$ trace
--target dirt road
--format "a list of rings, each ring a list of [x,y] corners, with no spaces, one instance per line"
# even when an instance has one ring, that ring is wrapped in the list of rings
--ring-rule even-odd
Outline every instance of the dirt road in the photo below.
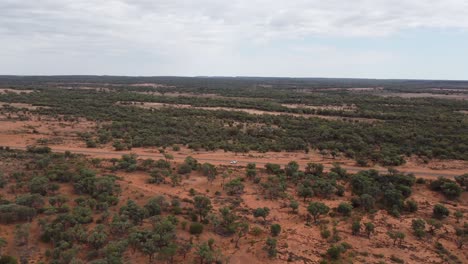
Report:
[[[292,158],[286,161],[282,158],[277,159],[271,158],[266,159],[251,157],[248,155],[238,155],[231,153],[220,155],[212,154],[208,156],[207,153],[200,153],[194,152],[189,155],[202,162],[208,162],[216,165],[239,166],[246,166],[248,163],[253,162],[262,167],[269,162],[279,164],[285,166],[290,160],[295,160],[303,168],[310,162],[318,162],[313,160],[306,160],[300,159],[296,160]],[[73,153],[86,155],[98,158],[119,158],[123,155],[132,153],[136,154],[141,158],[145,158],[157,159],[164,158],[163,154],[151,149],[135,149],[131,151],[114,151],[106,149],[80,148],[75,147],[71,148],[64,148],[51,146],[52,151],[57,152],[62,152],[69,151]],[[426,168],[410,168],[412,169],[395,167],[400,171],[413,174],[418,177],[432,178],[441,176],[446,177],[453,177],[468,172],[463,170],[442,170],[444,171],[433,170]],[[388,168],[380,167],[360,167],[343,164],[341,166],[348,171],[353,173],[364,170],[374,169],[383,173],[387,172]],[[172,153],[175,162],[183,162],[188,155],[180,153]],[[333,165],[333,159],[325,162],[319,162],[323,164],[326,170],[329,170]],[[17,146],[4,146],[12,149],[25,150],[27,147]],[[237,164],[230,164],[231,160],[236,160]]]

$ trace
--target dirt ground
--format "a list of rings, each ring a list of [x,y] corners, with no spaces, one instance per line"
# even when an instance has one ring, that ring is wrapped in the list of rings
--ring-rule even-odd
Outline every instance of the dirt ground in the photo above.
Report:
[[[381,210],[370,219],[365,216],[361,222],[372,221],[376,226],[376,232],[370,239],[363,235],[353,236],[350,231],[351,219],[344,217],[323,217],[322,224],[331,230],[335,221],[342,242],[347,242],[357,254],[354,258],[355,263],[391,263],[391,257],[395,256],[407,263],[443,263],[433,248],[436,240],[465,263],[468,263],[468,252],[457,249],[454,241],[453,228],[455,221],[453,214],[446,219],[442,228],[438,231],[438,235],[423,241],[417,240],[411,232],[411,219],[420,217],[426,219],[430,218],[433,206],[443,201],[450,211],[460,210],[468,215],[468,192],[464,193],[457,204],[446,202],[443,196],[430,190],[424,185],[416,185],[412,197],[421,206],[415,215],[403,215],[399,219],[389,216],[387,212]],[[252,227],[259,227],[264,232],[257,236],[251,234],[240,240],[240,249],[235,248],[232,238],[219,236],[210,231],[202,234],[195,242],[203,242],[213,237],[216,241],[215,247],[220,248],[232,264],[254,263],[318,263],[330,245],[320,234],[320,226],[305,224],[307,203],[299,199],[300,207],[298,214],[292,214],[287,206],[288,200],[267,200],[257,185],[245,182],[245,190],[239,208],[248,212],[259,207],[269,207],[271,212],[267,219],[267,224],[280,223],[283,229],[278,239],[278,257],[271,261],[262,249],[269,234],[269,225],[265,225],[262,220],[254,219],[251,212],[241,216],[250,222]],[[20,121],[9,120],[1,121],[0,132],[0,145],[23,149],[28,145],[45,142],[57,152],[69,151],[100,158],[118,158],[127,153],[134,153],[143,159],[149,158],[158,159],[163,157],[156,148],[135,148],[130,151],[114,151],[109,145],[102,148],[86,148],[85,143],[79,139],[78,133],[92,131],[97,124],[84,120],[76,122],[60,121],[45,117],[29,116],[30,120]],[[147,183],[148,173],[142,172],[116,172],[121,178],[122,194],[118,208],[131,198],[141,205],[150,197],[161,195],[171,198],[190,199],[189,191],[192,187],[197,193],[206,195],[212,199],[215,211],[224,206],[230,197],[223,190],[221,176],[211,183],[205,177],[196,172],[191,174],[189,178],[184,178],[180,186],[173,187],[168,183],[157,185]],[[208,162],[218,165],[230,166],[230,161],[237,160],[237,164],[233,166],[232,178],[246,175],[243,166],[250,162],[256,162],[258,168],[269,162],[284,165],[293,160],[298,162],[302,168],[309,162],[322,163],[328,170],[336,161],[350,172],[368,169],[356,166],[354,161],[343,158],[334,159],[312,151],[308,154],[301,152],[290,153],[278,152],[238,154],[221,151],[195,151],[182,147],[180,151],[167,150],[175,156],[172,162],[174,167],[181,163],[187,155],[193,156],[201,162]],[[403,166],[396,167],[400,171],[413,172],[416,176],[433,179],[438,176],[451,177],[468,172],[468,163],[464,161],[432,161],[426,164],[416,158],[412,158]],[[34,263],[46,260],[42,257],[49,244],[37,243],[27,249],[34,258]],[[400,246],[394,246],[386,233],[391,230],[404,232],[406,236],[404,243]],[[347,190],[344,197],[327,200],[314,198],[314,202],[320,200],[333,209],[341,202],[350,199],[351,193]],[[130,263],[147,263],[147,258],[141,254],[128,251],[125,257]],[[0,235],[11,241],[14,231],[14,224],[0,227]],[[37,237],[40,229],[37,220],[31,222],[31,237]],[[60,193],[72,194],[71,186],[61,185]],[[18,249],[14,245],[9,244],[5,251],[15,253]],[[178,235],[188,239],[190,235],[179,227]],[[193,263],[193,254],[185,260],[178,260],[182,263]],[[1,194],[7,197],[15,197],[12,193]],[[377,170],[386,171],[386,168],[375,166]],[[222,195],[214,195],[218,191]],[[295,191],[290,191],[293,196]]]
[[[378,119],[367,118],[347,117],[327,115],[307,114],[303,114],[283,112],[268,111],[253,109],[238,108],[220,107],[196,107],[191,105],[185,104],[169,104],[165,103],[145,102],[124,102],[126,103],[119,102],[119,104],[125,105],[129,105],[146,109],[174,108],[187,108],[204,110],[215,111],[223,110],[224,111],[231,111],[244,112],[249,114],[260,115],[285,115],[297,117],[312,118],[319,118],[327,120],[349,120],[361,122],[371,123],[379,121]]]
[[[95,123],[84,120],[76,122],[57,121],[50,118],[30,116],[30,120],[22,121],[1,121],[0,132],[0,146],[7,146],[13,148],[23,149],[27,146],[43,142],[47,143],[54,151],[64,152],[69,151],[101,158],[118,158],[125,154],[134,153],[143,158],[159,159],[163,157],[158,148],[134,148],[130,151],[116,151],[109,145],[98,148],[87,148],[84,141],[80,139],[78,133],[91,132],[96,127]],[[203,162],[209,162],[216,165],[229,165],[231,161],[237,161],[236,166],[244,166],[251,162],[257,163],[260,168],[269,162],[284,165],[291,161],[296,161],[303,169],[309,162],[320,163],[327,169],[332,167],[334,163],[338,163],[350,172],[355,172],[372,168],[385,173],[388,169],[380,166],[364,167],[357,166],[354,160],[338,157],[324,156],[313,150],[308,153],[300,152],[274,152],[260,153],[256,152],[240,153],[225,152],[221,150],[213,151],[196,151],[181,146],[181,151],[173,151],[169,149],[167,151],[174,156],[174,161],[181,162],[188,156],[192,156]],[[406,164],[395,168],[404,172],[413,173],[419,177],[433,178],[439,176],[452,177],[468,172],[468,161],[446,160],[433,160],[426,164],[418,158],[414,157],[407,160]]]

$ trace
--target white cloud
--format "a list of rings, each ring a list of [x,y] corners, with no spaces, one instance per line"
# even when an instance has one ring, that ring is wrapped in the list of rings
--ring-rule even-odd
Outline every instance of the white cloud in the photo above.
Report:
[[[268,69],[259,69],[263,64],[245,56],[242,49],[259,49],[268,48],[280,41],[298,41],[311,36],[350,38],[390,36],[409,29],[468,29],[468,1],[464,0],[299,0],[292,1],[280,0],[246,0],[230,1],[208,0],[63,0],[0,0],[0,55],[9,58],[0,63],[0,73],[12,68],[21,69],[20,62],[28,57],[45,60],[51,58],[65,63],[70,56],[83,56],[87,60],[96,60],[100,66],[93,67],[78,61],[74,67],[63,66],[63,70],[94,70],[98,73],[124,74],[128,68],[109,64],[107,69],[101,60],[112,59],[117,63],[129,63],[133,60],[136,68],[127,74],[197,74],[201,68],[209,72],[210,67],[216,67],[213,72],[242,73],[252,65],[256,70],[251,73],[268,73]],[[349,55],[330,47],[303,54],[313,54],[317,57],[344,58],[360,58],[364,61],[373,61],[372,56],[362,56],[371,53],[379,59],[388,59],[389,55],[370,50]],[[294,58],[280,50],[277,55],[292,62]],[[138,70],[138,61],[150,68]],[[285,75],[293,73],[292,70],[285,70]],[[47,71],[47,66],[35,72]],[[237,63],[227,63],[227,58]],[[155,60],[151,64],[144,59]],[[224,63],[219,65],[212,65],[208,63]]]

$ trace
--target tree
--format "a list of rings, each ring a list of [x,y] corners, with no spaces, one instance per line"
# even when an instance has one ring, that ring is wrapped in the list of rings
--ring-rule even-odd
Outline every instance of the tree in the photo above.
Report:
[[[303,197],[305,202],[307,198],[312,197],[314,194],[311,186],[307,184],[299,184],[297,189],[298,195],[299,197]]]
[[[68,200],[68,198],[66,196],[62,195],[58,195],[49,198],[49,204],[53,206],[62,207],[62,205],[66,203]]]
[[[29,184],[30,192],[33,193],[37,193],[42,195],[46,195],[48,190],[49,183],[49,179],[45,177],[41,176],[36,177],[32,178]]]
[[[163,154],[166,162],[169,162],[169,160],[173,160],[174,158],[174,156],[173,155],[168,153],[165,153]]]
[[[465,191],[468,191],[468,173],[466,174],[464,174],[459,176],[455,176],[455,179],[457,183],[461,186],[465,188]]]
[[[264,248],[263,249],[268,252],[267,253],[270,258],[272,258],[276,257],[277,253],[277,240],[273,238],[269,237],[268,237],[265,244]]]
[[[14,237],[15,245],[18,246],[24,246],[28,244],[30,231],[30,225],[28,224],[21,224],[15,226]]]
[[[455,219],[456,217],[456,221],[458,224],[463,217],[463,212],[462,212],[458,210],[454,213]]]
[[[270,226],[271,235],[274,237],[278,236],[280,234],[281,230],[281,226],[278,224],[274,224]]]
[[[97,225],[94,229],[94,230],[89,236],[87,240],[88,244],[96,250],[97,250],[103,247],[107,241],[108,236],[104,230],[104,226],[102,225]]]
[[[207,177],[209,182],[211,183],[215,180],[217,172],[216,167],[213,165],[209,163],[204,163],[201,168],[202,170],[203,175]]]
[[[297,173],[298,173],[299,168],[299,164],[295,161],[292,161],[288,163],[285,168],[285,172],[288,177],[291,177]]]
[[[212,208],[211,201],[208,197],[202,196],[195,196],[194,199],[194,208],[196,212],[199,215],[201,222],[211,210]]]
[[[448,216],[449,215],[449,211],[446,207],[441,204],[436,204],[433,209],[433,217],[437,219],[442,219]]]
[[[352,227],[352,234],[354,235],[358,235],[360,232],[361,228],[361,224],[359,220],[355,220],[354,222],[353,220]]]
[[[149,199],[147,203],[144,207],[146,209],[147,213],[147,215],[151,217],[151,216],[160,215],[163,210],[167,205],[164,196],[156,196],[158,197],[153,197]]]
[[[248,234],[249,229],[249,225],[248,222],[246,222],[242,221],[244,222],[239,222],[235,223],[235,232],[237,236],[237,239],[235,239],[235,247],[238,248],[238,244],[241,238]]]
[[[368,194],[363,194],[362,196],[361,194],[360,201],[361,205],[366,211],[370,211],[370,210],[374,209],[375,203],[375,198]]]
[[[120,214],[121,216],[125,216],[133,222],[133,224],[137,225],[141,224],[146,214],[146,210],[137,205],[133,200],[128,200],[126,204],[120,208]]]
[[[431,235],[435,235],[435,232],[438,230],[443,226],[441,222],[435,219],[429,219],[425,221],[430,227],[429,232]]]
[[[3,237],[0,237],[0,255],[2,255],[2,251],[4,247],[6,247],[8,243],[7,242]]]
[[[265,224],[266,220],[266,219],[270,212],[270,209],[267,207],[260,208],[262,207],[255,209],[253,212],[253,216],[257,218],[258,217],[262,217]]]
[[[324,168],[323,164],[312,163],[308,163],[305,169],[305,173],[307,174],[311,174],[317,176],[321,176],[323,173]]]
[[[468,241],[468,228],[466,222],[464,228],[456,228],[455,232],[456,236],[456,241],[457,247],[458,249],[462,249],[463,245],[467,243]]]
[[[366,233],[368,237],[369,239],[371,235],[373,232],[374,234],[375,229],[375,225],[373,223],[369,222],[368,222],[364,224]]]
[[[354,207],[350,204],[345,202],[341,202],[337,208],[337,212],[345,216],[349,216],[350,215],[353,208]]]
[[[299,203],[295,200],[291,200],[289,204],[289,206],[292,210],[293,213],[297,213],[297,211],[299,207]]]
[[[316,223],[317,223],[318,218],[322,215],[324,215],[328,213],[330,208],[323,203],[319,202],[313,202],[309,204],[307,208],[308,212],[313,216],[315,224]]]
[[[225,188],[228,195],[239,195],[243,193],[244,191],[244,184],[243,184],[241,179],[239,178],[237,178],[225,184]]]
[[[256,169],[256,164],[254,163],[248,163],[246,169],[246,174],[247,178],[251,179],[251,180],[255,178],[257,174]]]
[[[3,173],[0,172],[0,188],[4,188],[8,181],[7,180],[4,176]]]
[[[424,237],[425,233],[425,224],[426,224],[424,220],[422,219],[413,219],[412,222],[412,226],[413,232],[416,237],[420,238]]]
[[[444,195],[449,199],[453,200],[459,198],[463,190],[461,187],[454,182],[446,182],[441,186],[441,190]]]
[[[277,164],[267,163],[265,166],[267,173],[272,174],[277,174],[281,173],[281,166]]]
[[[179,167],[177,171],[180,174],[189,174],[192,170],[192,169],[191,165],[186,163],[182,163]]]
[[[186,164],[190,166],[192,170],[197,170],[199,166],[199,165],[198,161],[194,158],[190,156],[187,156],[185,159],[184,164]]]
[[[400,247],[405,237],[405,234],[399,231],[391,231],[387,232],[387,234],[393,241],[393,245],[396,245],[397,241]]]
[[[219,249],[215,250],[214,248],[214,244],[215,240],[211,238],[210,238],[206,244],[206,242],[198,246],[197,247],[197,251],[195,252],[200,258],[200,262],[201,264],[206,263],[222,263],[226,261],[224,260],[220,250]]]

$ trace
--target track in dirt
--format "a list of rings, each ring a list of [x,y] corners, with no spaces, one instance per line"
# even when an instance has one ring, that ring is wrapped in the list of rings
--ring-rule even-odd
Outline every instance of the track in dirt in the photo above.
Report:
[[[94,149],[68,149],[53,147],[51,147],[52,151],[57,152],[62,152],[69,151],[73,153],[86,155],[99,158],[120,158],[122,155],[134,153],[130,151],[102,151]],[[196,155],[190,155],[200,161],[212,163],[216,165],[236,166],[245,166],[249,163],[255,163],[259,165],[264,165],[269,162],[257,161],[244,161],[238,160],[236,165],[229,164],[236,157],[228,158],[209,159],[200,157]],[[453,177],[459,174],[454,173],[446,173],[434,172],[400,169],[399,170],[406,173],[412,173],[416,176],[421,177]],[[381,173],[385,173],[389,170],[386,168],[364,167],[355,167],[344,165],[340,166],[351,172],[358,172],[364,170],[374,169]],[[135,153],[141,158],[150,158],[155,159],[164,158],[163,154],[155,153],[148,154]],[[183,162],[186,156],[178,155],[174,155],[174,161],[179,162]],[[26,147],[14,146],[3,146],[11,149],[22,150],[26,150]],[[276,162],[272,161],[272,162],[283,166],[288,164],[280,161]],[[304,166],[309,162],[297,161],[300,166]],[[326,170],[333,167],[329,164],[323,164]]]

